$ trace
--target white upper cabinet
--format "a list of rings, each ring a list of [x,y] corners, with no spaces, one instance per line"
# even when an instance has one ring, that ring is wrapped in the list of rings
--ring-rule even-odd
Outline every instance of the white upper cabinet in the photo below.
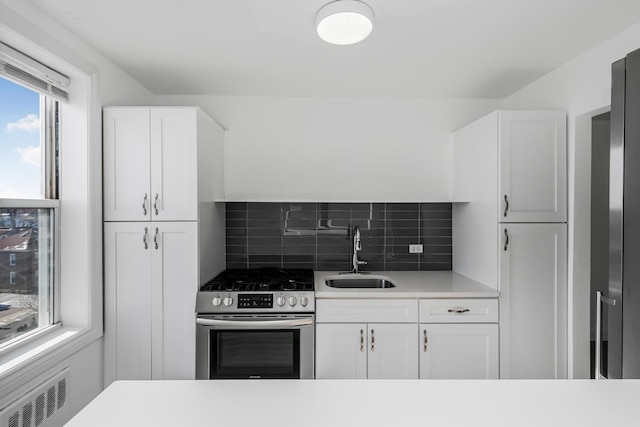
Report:
[[[221,127],[196,107],[109,107],[104,109],[103,119],[104,169],[104,221],[146,221],[150,220],[169,221],[198,220],[198,202],[207,202],[225,198],[223,192],[224,161],[223,156],[224,132]]]
[[[197,220],[198,189],[197,148],[197,121],[195,109],[163,109],[151,109],[151,142],[150,146],[151,176],[151,212],[153,220]]]
[[[150,145],[150,110],[146,108],[105,108],[103,118],[103,153],[104,219],[108,221],[143,221],[150,220],[149,201],[151,192]]]
[[[497,111],[466,126],[454,133],[454,169],[453,200],[476,203],[468,212],[473,215],[473,222],[479,224],[491,218],[494,224],[498,222],[566,222],[566,113],[562,111]]]
[[[500,111],[499,116],[499,159],[498,206],[500,222],[566,222],[566,113],[559,111]]]

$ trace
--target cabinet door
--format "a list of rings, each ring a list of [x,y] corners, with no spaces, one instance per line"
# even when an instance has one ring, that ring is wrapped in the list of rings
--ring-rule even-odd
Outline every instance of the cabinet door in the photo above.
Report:
[[[150,247],[152,255],[152,328],[153,332],[152,349],[153,356],[152,379],[195,379],[195,298],[198,287],[198,255],[197,224],[193,222],[153,222],[151,231]]]
[[[498,324],[420,324],[420,379],[497,379],[499,365]]]
[[[105,348],[105,386],[116,380],[151,380],[151,341],[152,337],[151,316],[151,246],[149,242],[149,223],[123,223],[105,223],[104,228],[105,326],[104,344]]]
[[[498,202],[499,222],[566,222],[566,116],[565,112],[549,111],[502,111],[499,116],[499,198]]]
[[[197,117],[195,108],[151,108],[151,206],[153,219],[166,221],[175,220],[197,220]]]
[[[544,379],[567,378],[567,286],[566,271],[567,245],[566,224],[502,224],[499,229],[502,241],[499,258],[500,321],[500,378]]]
[[[367,324],[339,324],[321,323],[316,325],[316,378],[321,379],[367,379]]]
[[[103,175],[104,221],[150,221],[150,148],[149,109],[137,107],[119,107],[117,108],[105,108],[103,115],[103,142],[104,166]]]
[[[368,324],[369,341],[368,346],[368,379],[418,379],[418,342],[417,338],[418,330],[418,324]]]

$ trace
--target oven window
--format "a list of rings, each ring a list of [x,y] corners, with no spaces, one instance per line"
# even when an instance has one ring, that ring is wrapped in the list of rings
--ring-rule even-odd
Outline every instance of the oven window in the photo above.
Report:
[[[210,379],[236,378],[261,378],[296,379],[300,378],[300,330],[287,330],[210,330]]]

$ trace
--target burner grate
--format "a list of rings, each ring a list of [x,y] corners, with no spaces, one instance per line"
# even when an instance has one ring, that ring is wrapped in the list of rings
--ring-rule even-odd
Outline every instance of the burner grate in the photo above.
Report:
[[[314,291],[314,285],[313,270],[309,269],[285,269],[263,268],[261,269],[227,269],[201,287],[201,291],[253,292],[302,291]]]

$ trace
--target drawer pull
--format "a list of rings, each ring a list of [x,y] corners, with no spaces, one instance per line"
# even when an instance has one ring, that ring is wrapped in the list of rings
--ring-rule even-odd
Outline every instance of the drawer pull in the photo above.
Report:
[[[371,350],[372,352],[375,351],[375,340],[374,331],[372,328],[371,333]]]
[[[466,313],[470,311],[468,308],[455,308],[451,309],[448,309],[448,313],[461,314],[462,314]]]
[[[426,352],[428,347],[428,340],[427,333],[426,329],[424,330],[423,331],[424,335],[423,348],[423,352]]]
[[[360,352],[363,352],[364,350],[364,332],[362,328],[360,331]]]

